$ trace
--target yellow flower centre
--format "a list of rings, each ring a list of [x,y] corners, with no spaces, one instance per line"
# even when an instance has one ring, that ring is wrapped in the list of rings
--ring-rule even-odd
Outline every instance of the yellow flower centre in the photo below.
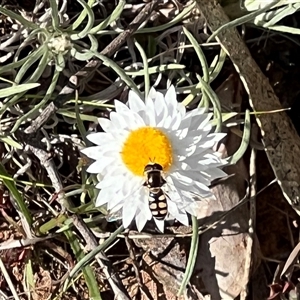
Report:
[[[172,151],[172,146],[170,141],[168,137],[160,130],[156,128],[150,127],[142,127],[138,129],[131,132],[128,136],[124,144],[121,152],[121,156],[124,163],[129,170],[134,174],[138,176],[143,176],[145,166],[150,163],[155,163],[160,164],[165,172],[169,170],[173,160]]]

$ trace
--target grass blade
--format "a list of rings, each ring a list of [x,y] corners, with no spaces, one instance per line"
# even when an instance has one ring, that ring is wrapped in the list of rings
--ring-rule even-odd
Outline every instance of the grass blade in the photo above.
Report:
[[[192,275],[196,261],[198,250],[199,239],[198,226],[198,222],[197,217],[193,216],[192,216],[192,225],[193,235],[192,235],[190,251],[186,269],[180,288],[178,292],[178,296],[180,296],[184,291],[192,276]]]
[[[23,198],[16,187],[14,180],[12,179],[7,172],[1,162],[0,165],[0,175],[2,175],[5,177],[11,178],[11,179],[10,180],[3,178],[2,179],[3,182],[10,192],[20,211],[24,216],[29,226],[32,224],[32,218],[30,213],[28,209],[23,200]]]
[[[89,292],[89,298],[92,299],[97,299],[102,300],[98,286],[98,284],[91,266],[87,265],[82,270]],[[75,254],[77,260],[80,261],[85,258],[84,257],[84,253],[80,246],[80,245],[76,237],[72,232],[68,230],[68,231],[64,232],[70,244],[74,254]]]
[[[3,98],[11,96],[19,93],[24,92],[37,87],[41,85],[38,83],[26,83],[28,84],[23,84],[17,85],[10,87],[1,89],[0,92],[0,98]]]

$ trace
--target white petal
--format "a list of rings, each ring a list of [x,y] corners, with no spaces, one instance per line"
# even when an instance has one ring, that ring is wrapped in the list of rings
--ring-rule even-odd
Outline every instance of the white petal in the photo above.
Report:
[[[114,130],[115,130],[115,129],[112,122],[108,119],[104,118],[98,118],[98,121],[100,125],[104,131],[109,133]]]
[[[101,155],[103,155],[99,158],[97,159],[102,160],[108,158],[113,158],[117,159],[119,156],[120,151],[121,147],[118,145],[116,145],[112,143],[109,145],[108,145],[103,149]]]
[[[146,107],[146,112],[147,112],[146,116],[147,118],[146,125],[155,127],[157,125],[156,122],[156,114],[153,100],[148,96],[145,101]]]
[[[191,158],[189,158],[186,160],[187,162],[194,159],[194,161],[196,161],[198,165],[198,169],[201,170],[206,170],[210,168],[225,166],[227,164],[226,160],[221,159],[216,155],[218,154],[211,151],[212,150],[206,149],[208,150],[204,152],[200,155],[195,155],[195,157]]]
[[[169,200],[167,201],[168,205],[168,211],[174,218],[178,212],[178,207],[177,205],[173,200],[170,194],[167,195],[171,198],[166,200]]]
[[[120,101],[116,100],[114,101],[116,112],[119,113],[126,113],[130,111],[129,107]]]
[[[93,143],[97,145],[105,144],[113,140],[113,138],[109,133],[103,132],[99,132],[97,133],[92,133],[87,135],[87,139]]]
[[[177,109],[180,114],[183,119],[186,113],[186,108],[182,103],[178,103]]]
[[[118,158],[114,154],[112,157],[108,156],[105,156],[105,153],[103,153],[103,157],[100,159],[98,159],[92,164],[88,167],[87,172],[94,174],[99,174],[103,173],[103,177],[105,175],[112,175],[110,174],[117,175],[122,174],[127,171],[125,170],[127,169],[121,168],[122,166],[119,162]]]
[[[147,218],[145,216],[142,212],[139,212],[136,217],[135,220],[138,231],[141,232],[147,222]]]
[[[107,165],[112,163],[113,162],[113,158],[109,159],[107,158],[106,162],[103,162],[103,160],[97,160],[88,167],[86,171],[89,173],[94,174],[101,174],[104,169],[105,169]]]
[[[199,213],[199,209],[200,210],[202,205],[202,208],[205,204],[203,200],[203,202],[201,201],[195,201],[189,204],[189,205],[185,207],[186,212],[193,216],[194,216],[198,217]]]
[[[154,101],[154,105],[156,113],[156,125],[159,127],[161,127],[165,118],[167,117],[168,111],[167,107],[163,94],[159,93],[158,92]]]
[[[181,223],[186,226],[189,226],[189,221],[188,216],[186,212],[180,212],[180,213],[176,215],[176,219]]]
[[[198,186],[199,190],[198,195],[204,198],[209,197],[213,194],[212,193],[208,187],[200,182],[197,182],[197,181],[193,183],[197,186]]]
[[[126,202],[128,203],[124,204],[122,213],[123,225],[126,228],[130,225],[135,216],[137,208],[136,202],[131,200]]]
[[[170,125],[170,128],[172,128],[172,130],[177,130],[179,127],[181,123],[181,115],[177,113],[173,118]]]
[[[125,174],[128,172],[124,169],[124,166],[117,164],[111,164],[110,166],[109,164],[109,168],[106,171],[106,172],[105,176],[114,177],[120,175],[124,176],[125,178]],[[123,182],[124,181],[120,182],[123,183]]]
[[[117,193],[111,197],[110,201],[108,201],[107,209],[111,211],[113,209],[119,205],[119,204],[123,204],[124,206],[123,199],[124,199],[121,193]]]
[[[173,202],[180,202],[182,201],[180,196],[175,185],[172,177],[171,176],[167,176],[165,179],[167,183],[167,184],[163,186],[164,191],[166,192],[170,199],[172,199]]]
[[[121,130],[122,128],[126,128],[127,130],[127,125],[121,113],[111,112],[110,115],[110,119],[115,127],[120,129]]]
[[[202,183],[208,186],[209,185],[210,185],[211,180],[208,179],[207,176],[203,176],[203,174],[197,170],[179,170],[181,171],[177,171],[177,172],[182,174],[192,179],[192,181],[197,181]]]
[[[111,198],[111,191],[108,189],[102,189],[104,190],[100,190],[100,192],[98,194],[95,204],[96,207],[99,207],[109,202]]]
[[[112,155],[116,156],[118,152],[119,153],[118,149],[120,149],[120,145],[117,144],[116,141],[112,141],[114,142],[107,143],[106,145],[96,146],[92,146],[81,150],[82,153],[91,158],[95,160],[102,159],[103,159],[103,156],[107,157],[111,157]]]
[[[158,96],[158,93],[162,95],[161,93],[157,92],[155,88],[153,87],[151,87],[148,95],[149,98],[152,99],[153,103]]]
[[[227,134],[225,133],[214,133],[210,134],[206,137],[208,138],[212,139],[211,138],[216,142],[218,142],[224,138]]]
[[[189,130],[203,130],[206,126],[212,126],[208,124],[213,114],[209,113],[201,114],[201,111],[195,111],[195,113],[190,115],[191,119],[189,128],[191,129]],[[210,128],[208,127],[207,130],[210,131]]]
[[[168,201],[168,209],[170,214],[181,223],[187,226],[189,225],[189,221],[186,212],[179,211],[177,205],[172,201]]]
[[[177,172],[172,173],[171,177],[174,179],[175,179],[183,185],[186,186],[191,186],[193,183],[193,179],[184,175],[184,172],[183,172],[179,170],[175,171]],[[175,185],[175,182],[174,183]]]
[[[126,124],[126,128],[131,129],[129,130],[134,130],[137,128],[145,126],[146,121],[140,116],[141,115],[135,112],[131,111],[129,112],[131,113],[125,114],[123,113],[122,115],[124,119]]]
[[[145,111],[146,109],[145,104],[141,99],[135,92],[131,91],[129,91],[128,100],[129,106],[131,110],[137,113],[139,113],[141,111]]]
[[[163,127],[168,129],[169,127],[170,129],[170,125],[172,121],[172,117],[169,115],[163,119],[159,124],[156,125],[159,127]]]
[[[199,138],[195,138],[195,143],[197,143],[199,148],[211,148],[219,141],[227,135],[225,133],[221,133],[219,134],[210,134],[205,137],[204,135]]]
[[[122,211],[123,205],[125,203],[119,203],[119,204],[115,206],[115,207],[111,209],[109,213],[112,214],[117,214],[120,218],[118,219],[120,219],[122,215]]]
[[[212,181],[218,178],[226,177],[228,175],[225,172],[218,168],[213,168],[208,170],[208,174],[210,175],[211,181]]]
[[[166,179],[169,185],[172,181],[173,189],[179,196],[175,195],[177,198],[172,198],[172,201],[177,203],[182,202],[182,198],[185,192],[189,194],[187,195],[192,195],[189,193],[194,193],[196,194],[203,193],[203,189],[200,189],[196,183],[198,182],[193,181],[192,184],[186,185],[181,182],[175,177],[174,177],[172,173],[171,176],[167,177]]]
[[[128,172],[125,176],[124,181],[125,183],[122,188],[122,193],[125,198],[130,197],[135,197],[134,195],[140,191],[138,190],[145,188],[143,187],[144,179],[140,177],[134,177],[130,174]],[[131,178],[131,179],[128,178],[132,177]],[[114,182],[119,182],[117,181],[116,181]]]
[[[168,90],[165,96],[165,100],[167,104],[169,112],[170,115],[172,116],[176,113],[178,104],[177,99],[175,88],[172,84]]]
[[[164,220],[158,220],[155,218],[153,218],[156,224],[156,225],[161,232],[163,233],[164,231],[164,224],[165,224]]]
[[[81,154],[82,153],[88,157],[93,159],[96,160],[97,160],[97,159],[102,157],[102,151],[103,151],[101,146],[92,146],[81,150]]]
[[[182,130],[190,128],[192,129],[190,125],[192,121],[193,112],[196,110],[192,110],[194,111],[187,112],[183,117],[180,125],[178,129]]]
[[[109,176],[105,176],[102,181],[99,182],[96,186],[97,189],[101,189],[108,188],[108,187],[116,185],[116,182],[120,182],[124,181],[124,176],[114,176],[116,177]]]
[[[139,195],[137,198],[139,202],[139,210],[142,211],[144,215],[147,220],[151,220],[152,218],[152,214],[149,207],[149,203],[148,199],[149,195],[149,191],[148,190],[144,188],[145,189],[140,189],[139,194]]]
[[[203,114],[201,117],[201,122],[199,119],[200,123],[199,121],[200,124],[198,128],[198,129],[202,129],[207,128],[205,127],[211,128],[211,124],[209,124],[209,122],[213,115],[213,113],[209,113],[207,114]]]

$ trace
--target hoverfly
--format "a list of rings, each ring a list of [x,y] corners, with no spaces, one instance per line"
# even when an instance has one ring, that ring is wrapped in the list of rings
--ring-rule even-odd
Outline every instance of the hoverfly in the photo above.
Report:
[[[148,196],[149,203],[149,207],[153,217],[158,220],[164,220],[167,215],[168,211],[166,194],[162,189],[162,187],[166,182],[163,176],[163,169],[161,165],[156,163],[150,163],[145,166],[144,171],[144,175],[146,179],[144,186],[149,189],[149,198]]]

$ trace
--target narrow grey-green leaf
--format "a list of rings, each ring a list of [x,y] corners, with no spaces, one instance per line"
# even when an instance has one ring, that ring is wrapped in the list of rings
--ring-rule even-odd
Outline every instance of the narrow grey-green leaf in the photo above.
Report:
[[[29,90],[37,87],[41,85],[38,83],[28,83],[26,84],[21,84],[13,86],[6,88],[1,89],[0,92],[0,98],[3,98],[15,95],[16,94]]]

